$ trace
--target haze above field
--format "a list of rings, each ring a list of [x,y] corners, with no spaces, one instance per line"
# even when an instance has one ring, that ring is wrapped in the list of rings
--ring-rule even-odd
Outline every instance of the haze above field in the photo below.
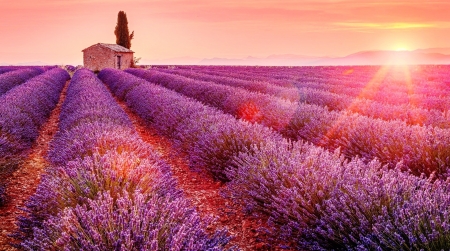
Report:
[[[340,0],[295,1],[291,0],[255,1],[230,0],[224,1],[192,0],[131,0],[127,1],[83,0],[58,1],[54,0],[35,1],[26,0],[0,0],[2,8],[0,31],[3,37],[0,49],[0,64],[82,64],[81,50],[98,42],[115,43],[114,28],[116,24],[118,11],[122,10],[127,13],[130,31],[135,31],[135,38],[132,42],[132,49],[137,57],[142,57],[141,63],[184,64],[310,65],[335,64],[355,64],[450,63],[450,14],[450,1],[438,1],[403,0],[397,1],[380,0],[374,1]]]

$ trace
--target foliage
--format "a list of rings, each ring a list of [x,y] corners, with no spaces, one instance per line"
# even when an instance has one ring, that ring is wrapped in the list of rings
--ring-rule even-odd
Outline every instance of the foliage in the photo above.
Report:
[[[133,62],[132,66],[135,67],[136,67],[139,62],[141,59],[141,57],[137,58],[139,57],[133,57]]]
[[[430,150],[445,153],[444,147],[413,147],[422,141],[414,138],[422,134],[440,140],[421,140],[438,145],[448,136],[439,137],[435,132],[445,136],[447,132],[436,128],[424,128],[417,126],[408,126],[398,121],[389,122],[371,119],[354,114],[330,112],[322,107],[299,104],[300,108],[296,111],[290,126],[297,125],[297,133],[304,129],[304,136],[309,135],[312,142],[318,144],[328,143],[338,149],[345,140],[349,140],[343,149],[344,155],[338,150],[330,152],[323,148],[301,141],[292,142],[278,136],[273,131],[259,138],[252,134],[246,142],[246,131],[265,130],[260,125],[244,123],[183,96],[130,76],[121,71],[106,69],[98,75],[113,91],[118,93],[137,114],[162,133],[174,139],[191,158],[191,165],[205,168],[217,178],[227,180],[228,195],[242,204],[247,211],[267,216],[274,237],[292,244],[293,249],[330,250],[440,250],[449,248],[450,227],[447,222],[450,218],[450,185],[428,171],[429,178],[413,174],[407,170],[423,170],[407,157],[416,157],[421,150],[426,157]],[[126,71],[227,111],[227,107],[219,105],[233,103],[225,98],[234,99],[230,93],[221,93],[225,89],[213,84],[161,73],[154,70],[147,71],[132,69]],[[376,160],[370,160],[373,152],[383,148],[387,160],[392,159],[391,166],[387,166]],[[233,96],[241,95],[237,104],[247,101],[251,95],[236,89]],[[397,143],[383,135],[389,131],[382,128],[388,125],[394,136]],[[393,148],[372,147],[373,141]],[[412,144],[413,148],[408,156],[400,147],[409,148]],[[397,164],[394,156],[401,156],[405,162]],[[337,136],[348,131],[352,131],[352,135],[347,137]],[[332,125],[341,120],[344,126]],[[335,130],[328,130],[333,126],[340,126]],[[441,156],[433,160],[438,164]],[[446,170],[438,170],[440,174],[445,174]],[[357,155],[367,157],[362,160]],[[404,133],[400,130],[411,130]]]
[[[424,173],[428,176],[435,172],[440,177],[446,177],[450,163],[450,152],[446,146],[450,144],[450,130],[434,127],[426,127],[415,124],[410,126],[407,122],[393,119],[389,120],[375,119],[345,110],[341,111],[330,111],[327,107],[301,102],[293,102],[265,94],[248,91],[242,88],[194,79],[160,71],[156,69],[147,70],[137,69],[127,69],[126,72],[160,85],[219,109],[227,113],[250,122],[256,122],[271,128],[292,140],[305,140],[333,151],[340,148],[343,155],[349,158],[356,156],[369,160],[375,158],[379,159],[383,164],[388,164],[391,168],[401,161],[412,172],[418,175]]]
[[[271,236],[288,244],[294,250],[446,250],[450,248],[450,186],[448,180],[450,132],[441,121],[448,115],[437,104],[447,107],[445,96],[449,94],[447,68],[418,67],[428,78],[412,70],[416,93],[399,83],[394,73],[377,84],[369,78],[382,69],[375,67],[361,67],[355,70],[344,67],[238,67],[156,66],[149,70],[130,69],[126,71],[103,69],[97,77],[87,70],[77,70],[71,82],[60,116],[59,130],[51,145],[48,157],[51,165],[43,176],[37,191],[27,204],[28,215],[20,220],[20,248],[28,250],[82,249],[89,250],[141,250],[222,250],[230,238],[223,230],[208,235],[209,218],[202,219],[178,189],[169,167],[160,157],[156,150],[141,139],[126,114],[117,104],[109,90],[158,132],[172,139],[176,146],[188,156],[192,168],[205,170],[218,180],[225,182],[223,194],[242,206],[245,211],[266,218]],[[12,149],[20,140],[7,140],[12,135],[43,122],[45,114],[35,113],[27,107],[52,103],[41,96],[24,88],[27,97],[40,96],[40,102],[24,100],[14,108],[1,111],[22,124],[2,138],[0,142]],[[411,110],[403,94],[410,91],[407,97],[417,102]],[[25,140],[32,142],[35,130],[27,130]],[[401,109],[417,112],[416,118]],[[347,99],[352,99],[359,108],[355,108]]]
[[[56,105],[63,87],[69,76],[66,71],[59,68],[50,69],[46,72],[42,68],[34,67],[28,67],[26,68],[21,68],[6,72],[0,76],[0,90],[7,92],[4,94],[0,93],[0,206],[6,203],[7,199],[6,194],[6,180],[19,166],[22,159],[26,156],[27,150],[31,148],[32,144],[38,136],[38,130],[45,122]]]
[[[4,94],[11,89],[40,74],[44,72],[43,68],[37,67],[27,67],[25,68],[21,68],[12,70],[0,75],[0,96]]]
[[[128,49],[132,48],[131,47],[131,41],[134,37],[134,30],[131,34],[129,33],[128,24],[126,13],[123,11],[119,11],[118,16],[117,22],[114,33],[116,36],[116,44],[120,45]]]
[[[209,218],[202,219],[177,188],[175,180],[171,175],[169,167],[154,149],[139,137],[126,114],[115,101],[108,90],[90,70],[82,69],[75,72],[70,84],[61,110],[59,130],[51,144],[49,156],[51,166],[47,168],[36,192],[26,204],[27,216],[21,218],[19,222],[20,230],[14,236],[21,241],[19,248],[26,250],[53,250],[57,249],[72,250],[222,250],[229,240],[226,231],[219,230],[211,235],[205,232],[211,222]]]
[[[172,138],[190,154],[191,167],[200,168],[206,168],[216,179],[224,181],[230,180],[225,174],[226,168],[233,168],[232,159],[240,153],[249,151],[253,145],[259,145],[272,138],[282,138],[271,130],[260,125],[235,120],[232,116],[224,114],[211,107],[207,107],[196,101],[184,97],[172,91],[159,87],[126,73],[112,69],[105,69],[99,74],[99,78],[103,80],[119,98],[124,99],[130,107],[150,124],[160,130],[166,135]]]

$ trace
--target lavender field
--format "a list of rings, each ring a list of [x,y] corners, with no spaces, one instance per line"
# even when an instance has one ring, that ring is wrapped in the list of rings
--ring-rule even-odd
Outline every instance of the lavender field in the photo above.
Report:
[[[12,206],[15,174],[33,150],[52,112],[58,109],[54,135],[48,143],[48,150],[39,150],[45,159],[45,167],[21,210],[21,217],[14,217],[14,226],[8,236],[12,248],[21,250],[450,250],[450,66],[417,66],[274,67],[216,66],[151,66],[124,70],[105,69],[96,74],[86,69],[71,67],[0,67],[0,210]],[[207,212],[196,204],[205,191],[186,191],[173,164],[157,143],[150,143],[143,135],[151,133],[168,142],[185,161],[191,171],[204,175],[197,183],[210,181],[218,185],[217,196],[243,214],[246,222],[258,222],[258,226],[239,223],[241,231],[236,231],[224,215]],[[245,247],[245,241],[239,237],[250,231],[255,242]],[[144,123],[144,131],[136,129],[134,116]]]

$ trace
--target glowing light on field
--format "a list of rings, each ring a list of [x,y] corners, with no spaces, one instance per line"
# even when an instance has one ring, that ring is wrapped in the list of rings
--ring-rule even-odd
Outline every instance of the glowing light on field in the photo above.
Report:
[[[409,67],[405,65],[401,66],[400,66],[402,71],[404,75],[405,83],[407,88],[407,92],[409,99],[409,104],[413,107],[418,107],[418,103],[416,99],[412,97],[415,93],[415,87],[412,81],[411,74]],[[418,114],[410,114],[412,115],[415,122],[416,123],[421,124],[423,123],[425,118],[422,117]]]
[[[262,115],[259,108],[256,105],[256,104],[250,101],[248,102],[244,102],[239,108],[237,114],[239,118],[252,122],[257,122],[261,121]]]
[[[353,69],[350,69],[346,70],[341,74],[345,75],[349,75],[353,73],[355,71]]]
[[[385,65],[379,69],[361,91],[359,94],[347,108],[346,111],[357,113],[359,110],[360,99],[373,99],[375,95],[380,94],[377,92],[384,92],[383,87],[385,85],[397,85],[399,89],[405,91],[402,93],[407,94],[408,99],[405,104],[409,103],[412,108],[418,107],[418,100],[412,96],[415,94],[415,86],[412,80],[410,66],[404,65]],[[320,143],[326,145],[328,140],[336,137],[341,129],[345,130],[342,126],[344,122],[344,119],[349,118],[345,115],[343,115],[337,119],[331,127],[324,135]],[[423,124],[424,118],[419,114],[410,113],[409,115],[412,119],[412,123]],[[348,71],[344,71],[344,76]],[[389,73],[389,79],[386,79]],[[408,110],[403,112],[409,112]]]
[[[361,98],[371,99],[375,93],[379,91],[381,83],[382,83],[389,71],[390,66],[384,65],[386,66],[381,66],[379,70],[377,72],[372,78],[367,85],[363,88],[361,92],[357,97],[356,99]],[[355,107],[355,103],[352,103],[349,107],[348,109],[351,110],[358,107]]]
[[[372,99],[374,95],[379,91],[382,83],[389,71],[390,66],[384,65],[386,66],[381,66],[379,70],[375,74],[365,87],[361,91],[359,95],[354,99],[347,109],[348,111],[353,112],[358,112],[358,99]],[[326,144],[326,140],[333,137],[337,132],[343,122],[343,120],[347,116],[343,115],[338,118],[328,131],[328,132],[324,134],[321,144],[322,143]]]

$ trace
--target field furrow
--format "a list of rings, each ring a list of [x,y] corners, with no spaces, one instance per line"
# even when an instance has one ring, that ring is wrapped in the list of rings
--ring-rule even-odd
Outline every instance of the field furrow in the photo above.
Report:
[[[216,220],[210,225],[208,230],[212,233],[221,229],[227,229],[232,237],[229,245],[233,245],[242,250],[260,250],[273,245],[268,243],[267,236],[257,229],[264,226],[260,219],[243,213],[242,206],[220,194],[223,187],[223,183],[216,181],[209,176],[202,172],[192,170],[189,166],[189,159],[187,155],[183,153],[182,149],[177,148],[170,139],[162,135],[154,128],[133,112],[123,101],[117,100],[122,109],[128,114],[136,130],[144,141],[153,146],[167,163],[169,164],[174,178],[176,179],[178,188],[184,193],[186,197],[204,218],[212,217]]]
[[[27,215],[19,220],[19,230],[15,236],[20,242],[20,248],[28,250],[204,250],[223,250],[229,239],[226,231],[221,230],[206,232],[211,219],[201,217],[185,198],[178,188],[167,163],[163,161],[155,149],[140,138],[127,114],[121,109],[108,90],[90,70],[82,69],[75,73],[69,85],[66,98],[62,106],[58,131],[51,145],[48,156],[50,165],[43,174],[38,188],[26,204]]]
[[[17,171],[6,179],[6,195],[8,199],[5,206],[0,208],[0,250],[17,250],[9,244],[16,242],[10,235],[17,231],[17,227],[16,222],[18,217],[25,215],[25,212],[20,209],[25,208],[26,202],[32,194],[34,194],[39,184],[41,175],[49,164],[46,158],[49,148],[49,144],[53,138],[57,131],[60,112],[62,104],[65,98],[69,82],[67,81],[62,91],[57,104],[51,113],[48,121],[43,124],[36,140],[28,155],[19,166]]]

